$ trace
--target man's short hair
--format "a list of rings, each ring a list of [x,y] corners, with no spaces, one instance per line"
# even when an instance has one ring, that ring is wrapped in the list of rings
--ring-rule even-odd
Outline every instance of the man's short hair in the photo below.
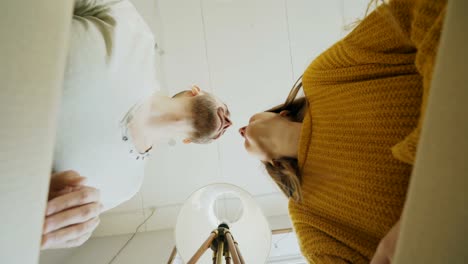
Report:
[[[216,120],[218,119],[217,112],[217,101],[214,96],[209,93],[205,92],[204,93],[194,97],[192,103],[191,108],[191,112],[193,116],[193,123],[192,125],[194,129],[190,136],[191,142],[199,144],[207,144],[213,141],[214,135],[218,128]],[[176,98],[182,96],[191,90],[184,90],[173,95],[172,98]]]
[[[213,139],[218,128],[218,125],[216,121],[218,119],[217,110],[217,101],[211,94],[205,93],[206,94],[199,95],[195,97],[191,107],[191,111],[193,115],[193,122],[194,132],[192,132],[191,139],[193,143],[204,144],[210,143]]]

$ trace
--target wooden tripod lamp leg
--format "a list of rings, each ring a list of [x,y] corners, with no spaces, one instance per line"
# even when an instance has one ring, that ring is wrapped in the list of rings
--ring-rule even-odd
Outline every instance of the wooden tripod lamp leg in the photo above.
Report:
[[[228,244],[229,252],[231,253],[233,262],[235,264],[241,264],[241,261],[239,256],[238,251],[234,242],[234,240],[230,232],[226,232],[225,235]]]
[[[168,264],[172,264],[173,261],[177,253],[177,251],[176,247],[174,247],[172,252],[168,261]]]
[[[215,231],[213,231],[207,239],[201,246],[198,250],[188,262],[187,264],[195,264],[211,245],[211,244],[213,241],[218,235],[218,233],[216,229]]]
[[[228,248],[229,250],[227,251],[225,251],[225,264],[231,264],[231,255],[230,251],[229,251],[230,249],[229,245]]]
[[[212,258],[213,264],[217,264],[217,251],[213,251],[213,255]]]
[[[218,247],[217,251],[216,264],[222,264],[223,260],[224,246],[224,241],[222,240],[218,240]]]
[[[245,264],[245,262],[243,258],[240,250],[238,246],[238,244],[235,240],[234,242],[235,246],[237,252],[240,259],[240,263],[243,264]]]

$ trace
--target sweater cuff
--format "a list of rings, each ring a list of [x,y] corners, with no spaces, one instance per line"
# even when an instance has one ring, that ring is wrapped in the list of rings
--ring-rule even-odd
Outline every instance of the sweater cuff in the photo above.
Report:
[[[402,141],[395,145],[392,149],[393,156],[398,160],[408,164],[413,165],[415,160],[418,142],[419,141],[420,129],[420,125],[418,125],[418,127],[414,130]]]

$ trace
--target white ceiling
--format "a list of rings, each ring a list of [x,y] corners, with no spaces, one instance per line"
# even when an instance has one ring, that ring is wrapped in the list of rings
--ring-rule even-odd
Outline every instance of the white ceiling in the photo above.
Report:
[[[244,151],[241,137],[237,134],[237,129],[245,124],[251,115],[283,101],[295,80],[315,57],[345,34],[343,27],[363,15],[368,0],[198,0],[133,0],[137,8],[155,33],[159,48],[158,73],[163,91],[172,94],[195,84],[216,94],[229,105],[234,125],[219,141],[209,145],[192,145],[160,146],[148,164],[142,189],[135,197],[126,203],[104,214],[95,236],[119,234],[130,232],[147,216],[150,210],[156,209],[156,213],[141,231],[173,228],[179,207],[192,192],[208,183],[227,182],[240,186],[252,194],[270,219],[287,214],[287,202],[269,178],[259,162],[249,157]],[[286,218],[278,227],[290,225]]]

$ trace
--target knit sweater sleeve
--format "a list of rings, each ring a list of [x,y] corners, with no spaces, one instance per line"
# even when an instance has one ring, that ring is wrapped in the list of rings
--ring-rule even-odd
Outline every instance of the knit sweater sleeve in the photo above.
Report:
[[[289,212],[294,215],[293,221],[293,225],[300,245],[301,251],[309,263],[316,264],[343,264],[348,263],[361,264],[368,263],[367,259],[356,251],[352,249],[344,242],[340,241],[323,231],[323,225],[328,225],[328,223],[321,221],[311,222],[310,219],[313,218],[318,219],[309,210],[302,205],[291,200],[289,203]]]
[[[303,226],[300,224],[295,224],[295,226],[299,241],[301,241],[301,250],[308,263],[313,264],[338,264],[361,263],[367,263],[362,257],[357,256],[356,252],[353,251],[344,245],[331,238],[324,234],[318,229],[312,228],[309,226]],[[320,243],[326,243],[331,246],[338,251],[336,253],[328,252],[318,252],[309,242],[316,240],[310,236],[315,236],[321,240]]]
[[[309,69],[327,78],[326,74],[331,69],[345,69],[349,67],[379,65],[414,65],[422,79],[423,87],[419,121],[413,131],[392,148],[393,155],[397,159],[409,164],[413,164],[427,100],[429,94],[433,71],[443,23],[447,0],[393,0],[386,4],[381,6],[360,23],[358,27],[346,37],[316,59]],[[339,77],[339,81],[346,82],[360,81],[377,77],[374,75],[358,75],[354,73],[347,75],[343,72]],[[316,82],[320,82],[321,76],[315,76]]]
[[[424,117],[428,97],[430,89],[433,71],[436,60],[436,56],[443,24],[446,6],[446,0],[435,1],[433,0],[418,0],[413,12],[410,31],[410,39],[416,48],[416,53],[415,64],[418,71],[422,77],[423,87],[423,93],[420,118],[417,127],[402,141],[393,147],[393,155],[398,159],[409,164],[413,164],[416,155],[417,145]]]

